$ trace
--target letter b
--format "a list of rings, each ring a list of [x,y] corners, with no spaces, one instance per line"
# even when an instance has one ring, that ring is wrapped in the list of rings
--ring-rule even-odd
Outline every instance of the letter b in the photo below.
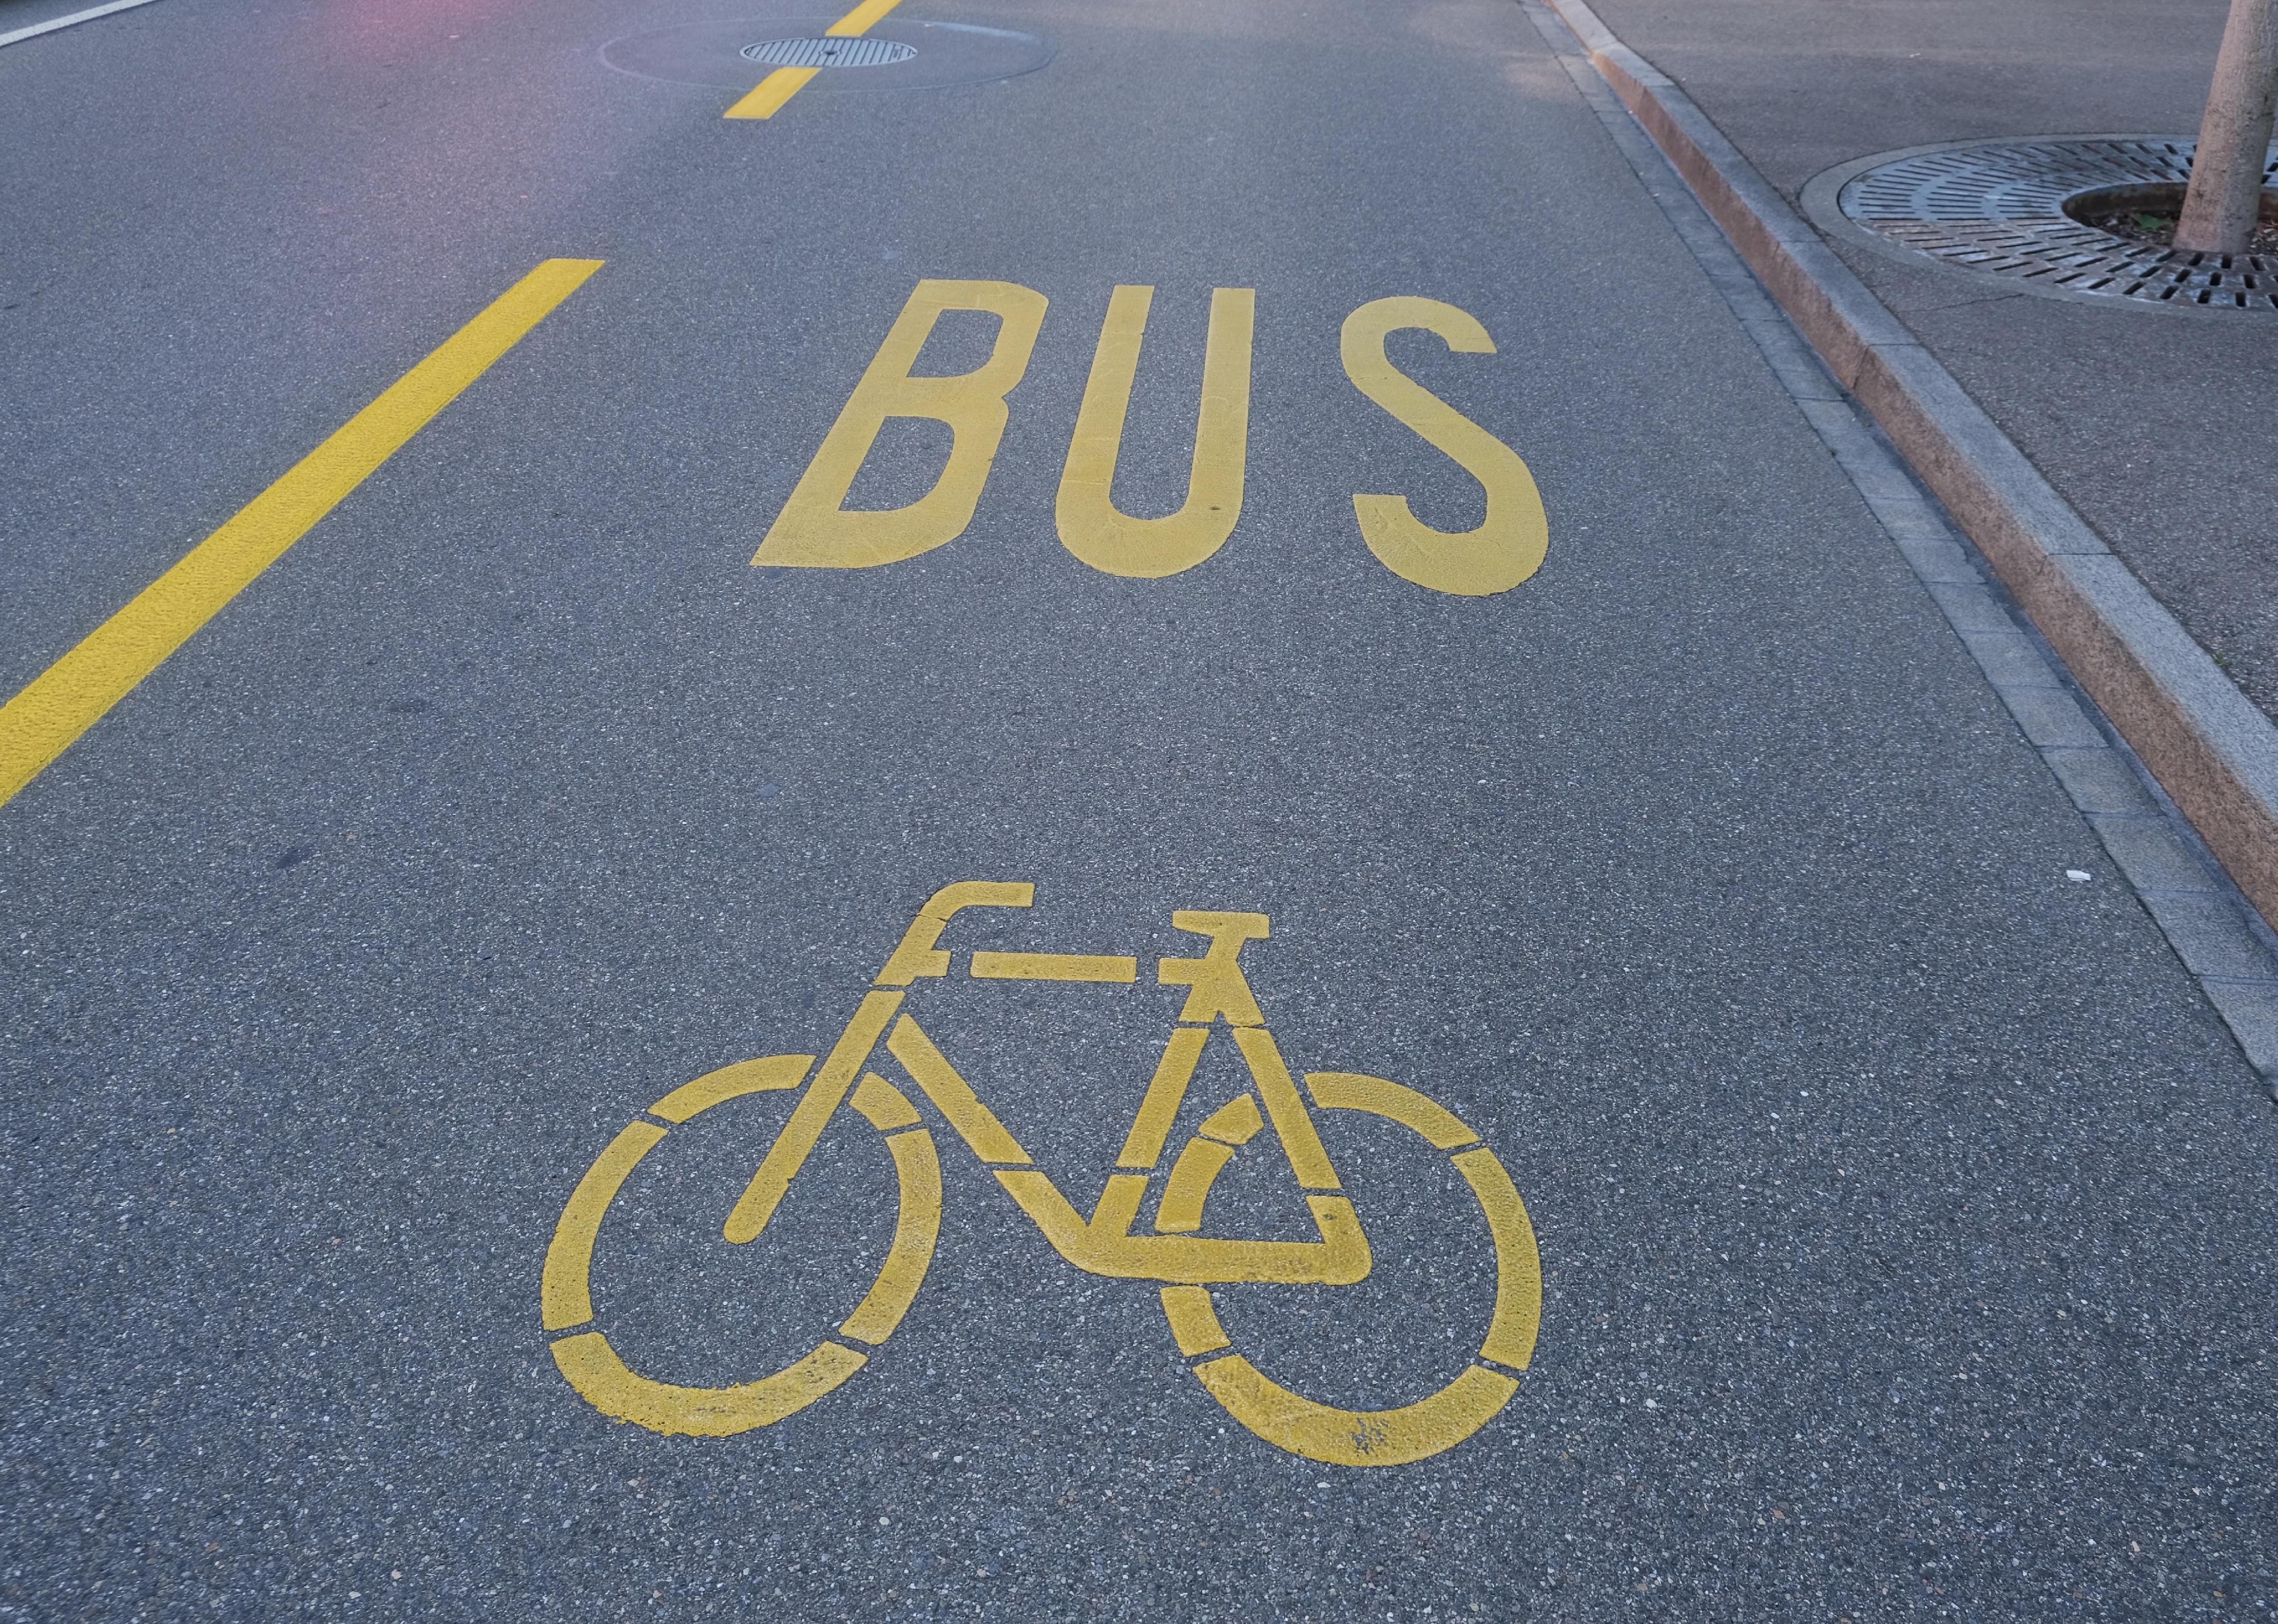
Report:
[[[857,568],[898,562],[948,543],[963,532],[974,515],[1009,416],[1005,397],[1025,373],[1048,305],[1043,294],[1004,281],[921,280],[752,560],[754,565]],[[927,495],[903,508],[851,512],[842,505],[888,417],[928,417],[949,425],[953,443],[942,474]],[[1002,324],[990,358],[975,371],[947,377],[913,377],[910,372],[940,316],[952,309],[995,314]]]

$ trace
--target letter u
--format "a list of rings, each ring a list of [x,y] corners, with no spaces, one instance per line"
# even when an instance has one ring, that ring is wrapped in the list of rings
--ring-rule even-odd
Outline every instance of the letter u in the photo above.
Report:
[[[1112,295],[1058,493],[1055,515],[1059,537],[1071,553],[1104,573],[1131,578],[1161,578],[1189,569],[1210,557],[1227,541],[1239,518],[1244,483],[1255,310],[1255,290],[1222,288],[1213,291],[1206,342],[1202,393],[1187,499],[1178,512],[1158,519],[1132,518],[1113,506],[1112,490],[1153,287],[1121,286]]]

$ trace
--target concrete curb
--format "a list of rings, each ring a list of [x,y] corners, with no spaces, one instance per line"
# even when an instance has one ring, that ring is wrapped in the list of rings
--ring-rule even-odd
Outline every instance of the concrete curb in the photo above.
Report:
[[[2278,728],[2231,682],[1947,372],[1677,86],[1611,34],[1582,0],[1546,0],[1581,42],[1593,66],[1631,111],[1838,379],[1859,400],[1976,544],[2085,690],[2096,700],[2266,920],[2278,924]]]

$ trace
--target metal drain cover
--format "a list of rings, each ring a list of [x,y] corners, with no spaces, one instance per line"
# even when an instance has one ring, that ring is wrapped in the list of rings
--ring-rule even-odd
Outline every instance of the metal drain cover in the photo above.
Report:
[[[883,66],[908,61],[917,55],[914,46],[885,38],[856,36],[806,38],[770,41],[745,47],[740,53],[746,60],[772,66],[810,68],[853,68]]]
[[[847,0],[837,0],[832,11],[814,14],[798,11],[676,24],[615,38],[602,47],[600,58],[609,69],[646,79],[746,93],[771,73],[787,67],[826,68],[861,66],[868,72],[820,72],[801,96],[863,95],[966,86],[1006,79],[1041,69],[1055,57],[1051,42],[1033,34],[970,24],[924,21],[898,15],[884,18],[860,37],[833,36],[828,33]]]
[[[2278,315],[2278,255],[2196,255],[2123,238],[2080,222],[2064,211],[2067,202],[2105,190],[2188,182],[2194,142],[2186,137],[2119,136],[1947,144],[1857,160],[1816,178],[1805,191],[1805,208],[1823,228],[1850,240],[1929,256],[1946,265],[2015,282],[2025,289],[2059,296]],[[2273,147],[2265,187],[2278,174],[2278,147]]]

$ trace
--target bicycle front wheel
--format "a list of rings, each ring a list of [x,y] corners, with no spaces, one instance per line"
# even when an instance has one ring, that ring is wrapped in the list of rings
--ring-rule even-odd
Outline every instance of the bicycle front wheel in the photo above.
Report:
[[[1373,1076],[1327,1072],[1309,1074],[1305,1080],[1316,1107],[1365,1112],[1407,1127],[1447,1155],[1477,1199],[1494,1243],[1496,1282],[1494,1308],[1477,1359],[1439,1391],[1412,1404],[1376,1410],[1350,1410],[1317,1402],[1277,1384],[1232,1347],[1207,1289],[1192,1285],[1165,1286],[1161,1297],[1173,1338],[1204,1385],[1227,1411],[1252,1433],[1290,1452],[1328,1464],[1371,1468],[1407,1464],[1444,1452],[1486,1425],[1510,1399],[1531,1358],[1540,1318],[1540,1269],[1535,1238],[1523,1202],[1502,1162],[1462,1120],[1418,1091]]]
[[[894,1236],[874,1285],[838,1331],[790,1365],[760,1380],[717,1387],[688,1387],[645,1377],[629,1368],[600,1330],[577,1330],[593,1320],[589,1277],[594,1245],[608,1208],[637,1166],[671,1131],[655,1122],[637,1119],[621,1131],[589,1168],[565,1208],[547,1251],[541,1289],[542,1322],[547,1332],[573,1331],[551,1344],[556,1365],[574,1389],[604,1414],[667,1435],[727,1437],[784,1420],[842,1385],[867,1363],[870,1350],[883,1345],[899,1324],[922,1284],[937,1240],[942,1206],[942,1181],[932,1137],[906,1096],[875,1074],[868,1074],[852,1094],[853,1107],[885,1138],[898,1180],[899,1207]],[[754,1093],[797,1088],[814,1063],[813,1056],[778,1056],[740,1063],[699,1079],[658,1101],[646,1115],[677,1127],[715,1105]]]

